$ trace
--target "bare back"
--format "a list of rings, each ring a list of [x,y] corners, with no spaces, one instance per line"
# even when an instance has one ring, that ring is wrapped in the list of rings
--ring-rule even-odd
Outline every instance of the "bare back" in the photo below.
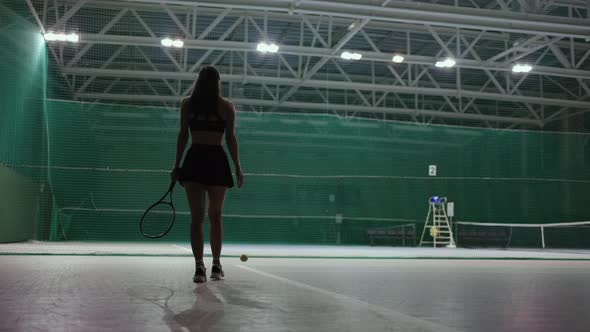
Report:
[[[223,132],[207,130],[190,130],[193,145],[194,144],[222,145],[224,133]],[[233,135],[234,122],[235,117],[233,113],[234,108],[232,103],[221,97],[217,107],[217,114],[221,120],[225,121],[227,125],[226,127],[226,131],[231,130]],[[188,112],[187,104],[185,99],[182,104],[182,112],[186,115]],[[200,120],[205,120],[203,113],[202,118],[197,118]]]

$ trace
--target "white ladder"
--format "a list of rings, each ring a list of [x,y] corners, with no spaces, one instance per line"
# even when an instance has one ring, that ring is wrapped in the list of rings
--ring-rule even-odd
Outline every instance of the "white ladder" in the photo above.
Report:
[[[434,248],[443,246],[451,248],[455,248],[456,246],[445,207],[446,203],[446,197],[439,198],[434,196],[437,199],[429,199],[429,208],[421,239],[420,246],[431,243]],[[429,237],[425,240],[425,238],[428,230]]]

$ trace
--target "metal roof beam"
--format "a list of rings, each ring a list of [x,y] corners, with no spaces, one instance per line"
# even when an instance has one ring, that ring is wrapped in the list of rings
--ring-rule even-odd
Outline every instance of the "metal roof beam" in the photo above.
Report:
[[[108,9],[125,8],[132,8],[157,13],[161,12],[161,5],[157,3],[127,2],[123,1],[94,0],[86,4],[86,8]],[[389,21],[372,21],[365,26],[369,29],[380,29],[388,31],[406,32],[420,34],[430,34],[425,25],[421,24],[415,24],[401,23]],[[169,10],[178,14],[183,14],[190,10],[199,9],[199,14],[206,16],[218,16],[223,11],[223,7],[218,8],[212,7],[199,7],[192,4],[181,6],[177,5],[169,6]],[[468,30],[464,30],[460,32],[464,36],[475,37],[481,34],[484,41],[510,41],[510,34],[500,32],[481,30],[483,31]],[[273,19],[282,22],[300,24],[302,15],[289,15],[289,13],[267,11],[263,14],[269,19]],[[456,28],[443,26],[431,26],[440,35],[452,35],[456,34]],[[342,17],[329,16],[330,24],[348,26],[350,23],[350,18]],[[232,8],[232,15],[237,17],[246,16],[251,16],[256,13],[252,10]],[[576,49],[586,50],[590,49],[590,44],[585,41],[578,39],[573,41]],[[313,24],[322,19],[322,16],[312,15],[307,15],[305,18]],[[562,42],[557,42],[558,45],[564,47],[570,47],[570,43]]]
[[[251,76],[224,74],[223,77],[224,81],[231,81],[243,83],[270,84],[286,86],[304,86],[314,88],[322,88],[329,87],[332,89],[342,89],[401,93],[410,94],[420,94],[445,97],[456,97],[458,96],[491,100],[499,100],[513,102],[518,102],[559,106],[566,106],[574,108],[590,108],[590,102],[581,101],[566,99],[534,97],[494,93],[466,90],[462,90],[443,88],[413,87],[378,84],[338,81],[308,80],[302,84],[301,79],[296,79],[281,77],[271,77]],[[161,72],[130,70],[108,69],[73,68],[64,68],[63,72],[67,74],[83,76],[94,76],[140,78],[169,79],[194,80],[196,74],[185,72]]]
[[[541,121],[532,119],[475,114],[470,113],[445,112],[426,110],[420,110],[399,108],[377,107],[373,107],[353,105],[334,104],[303,102],[290,102],[288,101],[280,103],[268,100],[261,100],[242,98],[233,98],[232,100],[235,104],[242,105],[262,106],[271,107],[279,107],[304,110],[323,110],[327,109],[351,112],[376,113],[413,115],[418,116],[431,116],[436,117],[480,121],[488,121],[529,125],[538,126],[542,125]],[[130,94],[84,93],[75,95],[80,99],[94,99],[118,101],[178,102],[180,97],[170,96],[138,95]]]
[[[385,7],[366,4],[319,1],[300,1],[294,7],[292,1],[246,0],[204,1],[194,2],[174,0],[119,0],[128,3],[151,3],[187,6],[198,6],[218,8],[230,8],[282,12],[292,14],[305,14],[344,17],[355,19],[363,19],[368,17],[377,21],[402,22],[416,24],[428,24],[436,26],[458,27],[471,29],[547,35],[567,37],[590,38],[590,27],[586,19],[578,19],[499,10],[483,9],[424,3],[404,2],[394,2]]]
[[[86,42],[119,45],[149,46],[160,48],[160,39],[155,37],[142,37],[110,35],[88,34],[82,34],[80,43]],[[248,51],[255,52],[256,44],[252,43],[229,41],[201,40],[184,40],[184,47],[191,49],[202,49],[209,50],[214,49],[232,51]],[[281,45],[279,53],[284,54],[311,56],[326,58],[340,58],[339,54],[331,49],[313,47],[286,45]],[[542,66],[536,66],[531,74],[588,79],[590,78],[590,71],[584,70]],[[500,71],[512,71],[512,66],[509,64],[485,61],[479,61],[467,59],[456,59],[457,66],[465,68]],[[363,54],[363,61],[373,61],[391,63],[391,54],[387,53],[364,51],[358,51]],[[405,55],[404,63],[410,64],[433,65],[438,59],[434,57],[411,55]]]

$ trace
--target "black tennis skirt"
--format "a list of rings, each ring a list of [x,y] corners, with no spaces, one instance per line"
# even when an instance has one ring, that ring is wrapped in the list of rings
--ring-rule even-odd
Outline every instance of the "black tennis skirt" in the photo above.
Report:
[[[192,144],[188,151],[181,168],[179,183],[183,184],[183,182],[197,182],[204,185],[223,186],[230,188],[234,186],[230,165],[226,154],[222,146],[218,145]]]

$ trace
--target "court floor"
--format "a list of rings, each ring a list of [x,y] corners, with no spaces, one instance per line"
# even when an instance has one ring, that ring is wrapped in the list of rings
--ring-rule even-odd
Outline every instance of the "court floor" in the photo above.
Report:
[[[236,257],[223,257],[226,280],[197,284],[192,283],[193,263],[191,256],[150,257],[120,256],[0,255],[0,331],[331,331],[587,331],[590,324],[590,260],[518,259],[419,259],[365,258],[287,257],[265,258],[254,256],[244,264]],[[205,262],[210,271],[210,256]]]

